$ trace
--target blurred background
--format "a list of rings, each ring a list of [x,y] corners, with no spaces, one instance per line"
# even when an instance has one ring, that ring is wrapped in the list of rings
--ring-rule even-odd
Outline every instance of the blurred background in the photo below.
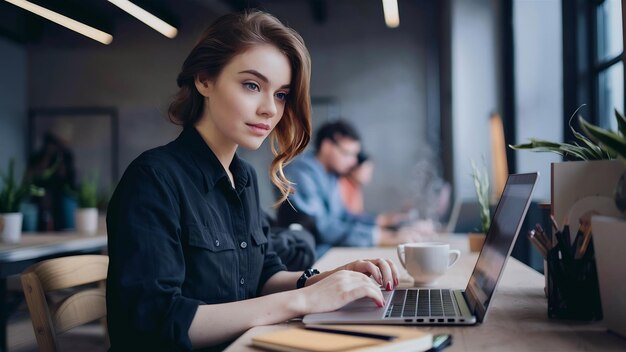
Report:
[[[399,26],[385,24],[384,0],[137,0],[133,2],[178,29],[175,38],[165,37],[110,2],[102,0],[0,0],[0,170],[4,170],[13,157],[19,170],[33,169],[34,159],[42,150],[47,134],[52,134],[71,150],[75,172],[73,182],[77,183],[95,173],[104,204],[128,164],[144,150],[169,142],[181,131],[167,120],[166,108],[177,87],[175,81],[183,60],[199,35],[218,15],[254,7],[270,12],[302,34],[312,56],[312,91],[314,126],[330,119],[344,118],[355,124],[363,137],[363,145],[377,165],[373,180],[365,189],[366,210],[379,211],[431,204],[446,184],[451,185],[451,200],[475,198],[470,162],[485,159],[488,169],[492,170],[492,113],[501,116],[505,145],[521,143],[532,137],[558,141],[572,140],[568,119],[581,104],[587,105],[579,112],[588,120],[613,129],[612,109],[624,110],[622,8],[620,0],[591,1],[577,0],[397,0]],[[542,175],[534,196],[537,201],[550,201],[549,163],[561,157],[547,153],[516,152],[506,147],[506,165],[509,172],[539,171]],[[21,8],[18,3],[30,3],[62,14],[112,35],[111,44],[100,43]],[[254,164],[259,174],[263,209],[273,213],[274,192],[266,172],[272,155],[265,144],[260,153],[241,150],[239,154]]]

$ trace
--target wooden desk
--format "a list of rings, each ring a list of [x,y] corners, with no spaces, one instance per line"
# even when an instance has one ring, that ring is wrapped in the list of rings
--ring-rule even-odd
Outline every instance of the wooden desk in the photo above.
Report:
[[[567,322],[547,319],[547,300],[544,294],[544,276],[514,258],[510,257],[484,323],[473,326],[453,327],[415,327],[434,333],[449,333],[453,335],[453,344],[447,351],[586,351],[626,351],[626,339],[607,333],[601,322]],[[462,257],[434,287],[465,288],[477,259],[478,253],[469,253],[466,238],[459,236],[449,236],[441,239],[451,243],[451,247],[462,250]],[[315,264],[321,270],[330,269],[355,259],[383,257],[392,259],[399,265],[395,248],[333,248]],[[234,342],[226,351],[261,351],[250,346],[251,338],[256,335],[302,324],[296,321],[276,325],[259,327],[251,329]],[[402,268],[401,285],[412,285],[408,275]]]
[[[58,233],[27,233],[23,234],[20,242],[15,244],[0,243],[0,352],[6,351],[6,323],[12,308],[7,296],[7,278],[12,275],[20,274],[27,267],[37,262],[47,259],[71,255],[95,253],[99,253],[107,246],[107,238],[105,234],[101,234],[94,236],[89,236],[68,232],[60,232]]]

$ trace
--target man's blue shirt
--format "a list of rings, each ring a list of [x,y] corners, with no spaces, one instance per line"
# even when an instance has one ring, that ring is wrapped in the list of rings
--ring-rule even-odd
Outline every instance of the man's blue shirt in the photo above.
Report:
[[[315,225],[316,251],[318,258],[326,252],[331,246],[373,246],[373,233],[375,228],[374,219],[370,217],[352,214],[346,208],[341,198],[338,186],[338,176],[327,171],[313,153],[309,152],[297,158],[285,168],[285,174],[288,179],[295,184],[295,193],[289,196],[289,200],[296,209],[311,218]]]

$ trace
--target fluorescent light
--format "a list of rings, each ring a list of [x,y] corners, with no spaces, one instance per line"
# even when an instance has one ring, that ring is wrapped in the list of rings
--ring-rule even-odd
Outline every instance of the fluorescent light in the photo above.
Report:
[[[397,0],[382,0],[383,4],[384,16],[387,27],[391,28],[395,28],[399,26],[400,21],[399,16],[398,5]]]
[[[177,36],[177,29],[150,13],[138,6],[134,4],[127,0],[107,0],[117,6],[128,13],[165,36],[171,39]]]
[[[114,38],[109,34],[87,25],[48,9],[24,0],[5,0],[8,2],[47,19],[58,24],[74,31],[99,42],[103,44],[110,44]]]

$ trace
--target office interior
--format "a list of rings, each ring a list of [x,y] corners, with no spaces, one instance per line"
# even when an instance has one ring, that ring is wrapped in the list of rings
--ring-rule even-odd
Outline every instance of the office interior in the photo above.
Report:
[[[178,135],[179,128],[168,122],[165,109],[176,89],[175,78],[187,51],[203,28],[220,14],[252,7],[267,10],[297,30],[305,39],[312,57],[312,96],[315,127],[327,119],[344,118],[354,123],[362,134],[363,144],[377,164],[374,178],[365,190],[366,210],[375,212],[428,203],[444,181],[452,185],[452,199],[475,199],[470,162],[491,164],[489,116],[496,112],[502,117],[506,144],[522,143],[533,137],[556,141],[572,140],[569,119],[579,106],[585,104],[580,112],[587,120],[613,128],[612,108],[624,109],[621,16],[621,1],[452,1],[399,1],[400,26],[393,28],[386,27],[381,1],[240,1],[192,0],[188,1],[137,1],[178,26],[178,35],[170,40],[110,3],[98,1],[37,1],[114,34],[112,44],[104,45],[6,2],[0,3],[0,43],[3,55],[0,114],[0,163],[5,169],[10,158],[15,158],[17,170],[24,170],[29,155],[35,147],[32,115],[50,109],[55,111],[103,109],[115,117],[116,125],[106,132],[112,135],[107,165],[98,165],[101,187],[110,191],[128,164],[146,149],[167,143]],[[542,176],[533,197],[539,202],[550,201],[549,163],[562,160],[557,154],[507,150],[508,169],[510,173],[539,171]],[[266,143],[259,154],[240,149],[240,154],[258,169],[263,208],[272,214],[275,197],[266,169],[272,156]]]
[[[167,143],[177,136],[181,128],[170,123],[165,110],[177,88],[176,78],[183,60],[202,30],[219,15],[254,7],[270,12],[302,35],[312,56],[311,96],[313,104],[313,126],[341,117],[353,123],[361,134],[364,147],[376,163],[373,181],[365,188],[365,206],[368,211],[398,210],[407,204],[424,208],[426,213],[444,183],[451,185],[450,209],[456,200],[475,200],[471,160],[492,170],[489,117],[495,113],[501,115],[506,145],[526,142],[530,137],[562,142],[573,140],[569,117],[584,103],[579,113],[589,121],[614,130],[613,108],[624,112],[623,3],[618,0],[398,0],[400,25],[393,29],[386,25],[380,0],[134,0],[176,27],[179,33],[171,40],[105,0],[38,0],[33,3],[54,9],[113,35],[112,43],[105,45],[42,18],[2,0],[0,6],[0,170],[4,170],[13,157],[21,174],[36,146],[35,120],[42,114],[73,114],[91,116],[110,115],[111,124],[104,125],[109,136],[92,153],[99,157],[100,189],[110,192],[128,164],[144,150]],[[556,154],[515,151],[506,147],[507,165],[509,173],[540,172],[541,176],[533,197],[536,204],[550,202],[550,163],[564,160]],[[240,149],[239,154],[257,168],[263,209],[273,214],[275,193],[266,170],[273,156],[266,142],[258,153]],[[542,260],[526,241],[513,254],[538,270],[543,270]],[[529,223],[542,221],[538,206],[533,219]],[[95,132],[71,130],[70,135]],[[79,179],[91,170],[78,170]]]

